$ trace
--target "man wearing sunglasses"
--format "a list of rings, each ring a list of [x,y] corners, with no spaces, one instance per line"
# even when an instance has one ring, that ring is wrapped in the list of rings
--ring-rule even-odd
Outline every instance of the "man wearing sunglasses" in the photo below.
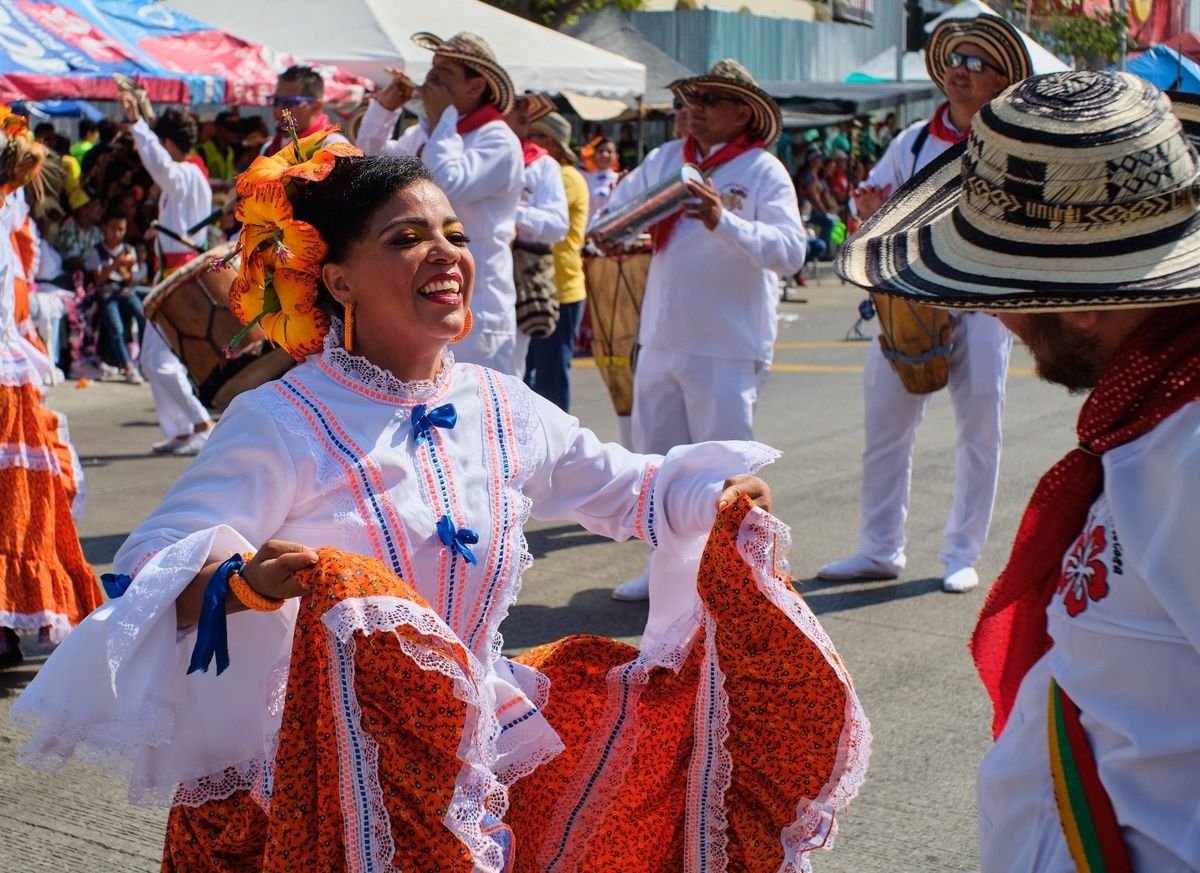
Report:
[[[795,274],[804,264],[806,241],[794,188],[786,167],[770,152],[782,129],[779,106],[735,60],[719,61],[708,74],[678,81],[669,86],[686,104],[684,137],[657,148],[612,191],[606,210],[616,209],[663,182],[679,176],[685,162],[698,166],[706,182],[690,184],[694,200],[653,228],[654,248],[642,307],[632,415],[632,447],[637,451],[666,453],[676,446],[714,440],[751,440],[756,399],[766,380],[776,333],[776,312],[780,295],[778,276]],[[645,574],[617,587],[614,598],[637,601],[648,597],[649,577]]]
[[[963,593],[979,584],[975,569],[990,526],[998,475],[1006,375],[1012,337],[996,319],[977,313],[952,314],[948,386],[956,418],[955,478],[952,505],[938,557],[944,566],[943,589]],[[983,105],[1032,72],[1030,59],[1019,32],[998,16],[984,15],[971,19],[948,19],[934,28],[925,53],[929,75],[947,97],[929,121],[918,122],[897,135],[854,198],[859,218],[864,220],[877,210],[890,193],[949,148],[967,138],[973,117]],[[886,359],[878,338],[871,343],[864,375],[865,429],[858,552],[821,568],[818,577],[833,580],[896,579],[906,564],[905,535],[913,452],[917,434],[930,395],[909,393]]]
[[[273,154],[289,141],[290,135],[285,124],[285,111],[290,112],[295,122],[297,135],[303,137],[331,124],[331,120],[323,111],[324,82],[320,73],[308,66],[292,65],[279,76],[271,104],[276,125],[276,135],[263,146],[262,153],[268,155]],[[346,142],[345,137],[334,133],[326,142]]]

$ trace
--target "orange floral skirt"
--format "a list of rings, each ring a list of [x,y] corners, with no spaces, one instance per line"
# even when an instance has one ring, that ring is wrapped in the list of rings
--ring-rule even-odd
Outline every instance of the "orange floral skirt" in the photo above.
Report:
[[[42,404],[38,387],[32,384],[16,386],[0,385],[0,505],[5,507],[4,521],[0,526],[0,626],[26,631],[49,627],[52,641],[60,641],[70,629],[104,601],[96,577],[84,557],[70,507],[77,491],[70,449],[60,437],[58,416]]]
[[[294,640],[283,719],[270,789],[246,791],[196,807],[175,806],[170,814],[162,870],[177,873],[208,871],[372,870],[469,871],[610,871],[655,873],[806,870],[805,852],[826,844],[834,831],[834,815],[854,794],[865,770],[869,732],[846,673],[819,625],[781,574],[765,580],[744,561],[738,538],[752,506],[745,498],[720,512],[700,566],[701,624],[692,645],[673,667],[656,666],[628,645],[595,636],[573,636],[532,650],[516,659],[551,678],[551,693],[543,713],[563,741],[566,750],[509,789],[478,808],[477,821],[455,821],[455,783],[464,768],[460,747],[472,721],[462,682],[470,683],[470,657],[462,646],[422,630],[420,621],[386,623],[373,633],[353,632],[346,647],[332,646],[331,607],[355,598],[383,597],[427,609],[418,594],[373,559],[326,550],[307,578]]]

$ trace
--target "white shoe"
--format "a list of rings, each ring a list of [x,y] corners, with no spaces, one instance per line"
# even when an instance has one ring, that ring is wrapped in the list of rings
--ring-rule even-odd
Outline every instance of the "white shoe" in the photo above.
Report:
[[[140,373],[135,369],[126,372],[124,375],[124,379],[126,383],[136,385],[144,384],[144,380]]]
[[[639,576],[622,583],[614,588],[611,595],[614,600],[621,601],[645,601],[649,599],[650,580],[648,571]]]
[[[195,432],[179,445],[171,451],[171,454],[178,456],[193,456],[199,454],[206,443],[209,437],[211,429],[200,432]]]
[[[179,435],[181,436],[171,437],[153,444],[152,451],[155,454],[172,454],[175,449],[183,445],[190,437],[190,435]]]
[[[971,565],[957,564],[949,564],[946,569],[946,573],[943,579],[943,590],[952,593],[964,593],[979,585],[979,578],[977,572]]]
[[[889,562],[880,562],[859,553],[848,558],[826,564],[818,571],[817,578],[832,581],[867,581],[895,579],[903,568],[902,565]]]

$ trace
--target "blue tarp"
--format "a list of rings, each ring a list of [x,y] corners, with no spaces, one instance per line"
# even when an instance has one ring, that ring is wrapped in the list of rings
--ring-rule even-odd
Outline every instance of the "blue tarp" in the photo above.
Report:
[[[18,101],[13,104],[13,109],[19,113],[37,117],[64,118],[83,118],[97,122],[106,117],[104,113],[88,101],[80,100],[46,100],[44,101]]]
[[[1162,90],[1175,90],[1193,93],[1200,93],[1200,65],[1165,45],[1156,45],[1128,61],[1126,70],[1150,82]]]

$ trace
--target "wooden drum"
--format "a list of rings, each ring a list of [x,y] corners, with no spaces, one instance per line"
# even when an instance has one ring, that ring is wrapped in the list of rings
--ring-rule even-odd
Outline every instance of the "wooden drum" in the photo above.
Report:
[[[650,249],[646,247],[612,257],[585,257],[584,263],[587,286],[587,305],[593,333],[591,345],[595,363],[608,389],[617,415],[626,416],[631,414],[633,403],[633,359],[640,321],[640,314],[651,258]]]
[[[232,252],[234,244],[228,243],[204,253],[157,285],[145,299],[145,316],[159,329],[170,347],[183,363],[196,388],[198,397],[205,405],[219,410],[225,408],[237,394],[279,377],[294,365],[294,360],[283,349],[271,349],[264,334],[257,326],[249,332],[233,358],[227,358],[223,351],[243,326],[229,308],[229,291],[237,272],[238,262],[236,258],[224,270],[212,271],[210,265]]]
[[[908,392],[916,394],[927,394],[941,389],[947,384],[949,372],[949,359],[953,349],[949,314],[946,310],[915,303],[904,299],[876,293],[871,294],[880,322],[882,331],[880,341],[882,351]]]

